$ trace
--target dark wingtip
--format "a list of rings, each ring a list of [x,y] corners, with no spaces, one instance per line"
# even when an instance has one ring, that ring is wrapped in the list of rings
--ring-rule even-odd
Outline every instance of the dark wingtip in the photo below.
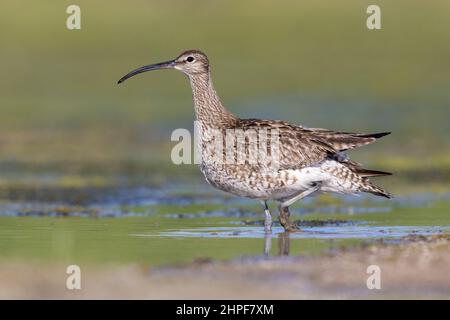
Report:
[[[367,138],[378,139],[390,134],[392,133],[390,132],[383,132],[379,133],[363,134],[356,134],[357,137],[363,138]]]
[[[381,171],[378,171],[372,170],[375,174],[376,173],[381,176],[390,176],[394,174],[390,172]]]
[[[390,172],[366,169],[356,166],[350,166],[350,169],[362,177],[371,177],[386,176],[390,176],[394,174]]]
[[[373,170],[366,170],[362,172],[364,173],[371,174],[369,175],[375,177],[378,176],[391,176],[394,174],[390,172],[389,172]]]
[[[377,133],[368,135],[368,136],[378,139],[387,135],[391,134],[391,132],[380,132],[382,133]]]

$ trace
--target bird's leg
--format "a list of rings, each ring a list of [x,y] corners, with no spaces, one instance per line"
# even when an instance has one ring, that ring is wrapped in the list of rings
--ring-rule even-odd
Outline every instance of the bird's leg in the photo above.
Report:
[[[315,183],[314,186],[309,189],[306,190],[285,201],[280,204],[281,207],[288,207],[297,201],[319,190],[321,186],[321,183]]]
[[[264,229],[265,233],[271,233],[272,229],[272,217],[267,204],[267,201],[263,200],[265,201],[261,201],[262,204],[264,208],[265,218],[264,225]]]
[[[294,231],[298,229],[296,225],[289,220],[290,213],[288,207],[284,207],[280,205],[279,208],[279,221],[285,230],[286,231],[291,232],[289,231]]]
[[[321,184],[320,183],[316,183],[312,188],[302,192],[287,200],[279,204],[279,219],[280,223],[284,228],[287,231],[294,231],[298,229],[296,225],[292,223],[289,219],[290,213],[288,207],[297,201],[319,190],[321,186]]]

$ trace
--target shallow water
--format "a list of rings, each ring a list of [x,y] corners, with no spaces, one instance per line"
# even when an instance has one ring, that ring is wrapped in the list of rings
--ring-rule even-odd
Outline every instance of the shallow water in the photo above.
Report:
[[[266,236],[263,231],[263,215],[260,206],[253,201],[233,197],[214,190],[201,181],[185,183],[165,183],[157,185],[115,184],[103,186],[60,186],[43,180],[34,185],[3,185],[0,196],[0,260],[36,260],[51,263],[55,262],[84,264],[131,263],[154,266],[187,263],[198,260],[233,259],[244,256],[279,255],[317,255],[339,248],[346,248],[376,241],[395,240],[408,235],[426,235],[450,232],[450,198],[448,194],[424,193],[402,196],[390,201],[372,197],[336,197],[324,196],[308,199],[292,207],[292,219],[297,221],[303,232],[287,234],[275,223],[272,235]],[[276,215],[275,206],[271,212]]]
[[[313,227],[289,234],[290,239],[364,239],[383,238],[388,239],[405,237],[409,235],[421,235],[425,236],[450,232],[450,226],[439,227],[433,226],[377,226],[353,225],[354,226],[320,227]],[[210,228],[202,228],[175,230],[153,234],[131,234],[131,236],[144,237],[148,236],[153,237],[176,237],[237,238],[257,238],[276,237],[284,232],[283,228],[279,227],[274,228],[271,234],[267,234],[259,227],[214,227]]]

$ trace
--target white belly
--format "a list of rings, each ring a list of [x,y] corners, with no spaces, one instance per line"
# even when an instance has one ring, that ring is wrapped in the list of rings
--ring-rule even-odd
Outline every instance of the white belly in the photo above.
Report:
[[[321,187],[317,192],[333,192],[349,194],[357,193],[358,189],[354,182],[350,179],[345,179],[348,169],[342,164],[332,160],[326,160],[317,165],[300,169],[293,169],[274,171],[266,171],[250,170],[248,167],[227,165],[217,166],[202,164],[200,168],[206,179],[209,183],[220,190],[244,197],[265,200],[283,200],[291,198],[299,193],[312,188],[315,184],[320,183]]]

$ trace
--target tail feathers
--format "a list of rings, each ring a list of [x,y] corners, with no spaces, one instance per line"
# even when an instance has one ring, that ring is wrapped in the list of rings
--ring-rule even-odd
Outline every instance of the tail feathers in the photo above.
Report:
[[[364,177],[368,177],[385,176],[392,175],[392,173],[388,172],[381,171],[375,170],[371,170],[363,168],[360,164],[347,158],[345,158],[345,154],[340,153],[336,155],[339,157],[335,157],[335,159],[343,164],[355,173],[364,178]]]
[[[391,199],[392,195],[386,191],[374,184],[369,179],[369,177],[374,177],[378,176],[391,175],[391,173],[380,171],[370,170],[362,168],[360,164],[349,159],[341,159],[341,161],[332,159],[324,162],[321,165],[321,169],[325,172],[330,173],[332,177],[330,182],[332,187],[326,186],[331,188],[331,191],[346,193],[350,193],[367,192],[378,196],[382,196]]]
[[[367,169],[363,168],[360,164],[351,160],[348,159],[342,162],[345,165],[355,173],[362,177],[368,177],[387,176],[392,175],[392,173],[388,172]]]
[[[389,199],[393,198],[393,195],[374,184],[366,178],[364,178],[363,181],[364,181],[362,187],[361,186],[361,191],[370,193],[375,195],[384,197]]]
[[[362,180],[362,186],[361,191],[368,192],[376,195],[385,197],[391,199],[392,195],[379,187],[372,183],[368,178],[371,177],[383,176],[392,175],[392,173],[388,172],[367,169],[363,168],[360,164],[349,159],[344,160],[346,161],[340,162],[343,164],[353,172],[357,174]]]

